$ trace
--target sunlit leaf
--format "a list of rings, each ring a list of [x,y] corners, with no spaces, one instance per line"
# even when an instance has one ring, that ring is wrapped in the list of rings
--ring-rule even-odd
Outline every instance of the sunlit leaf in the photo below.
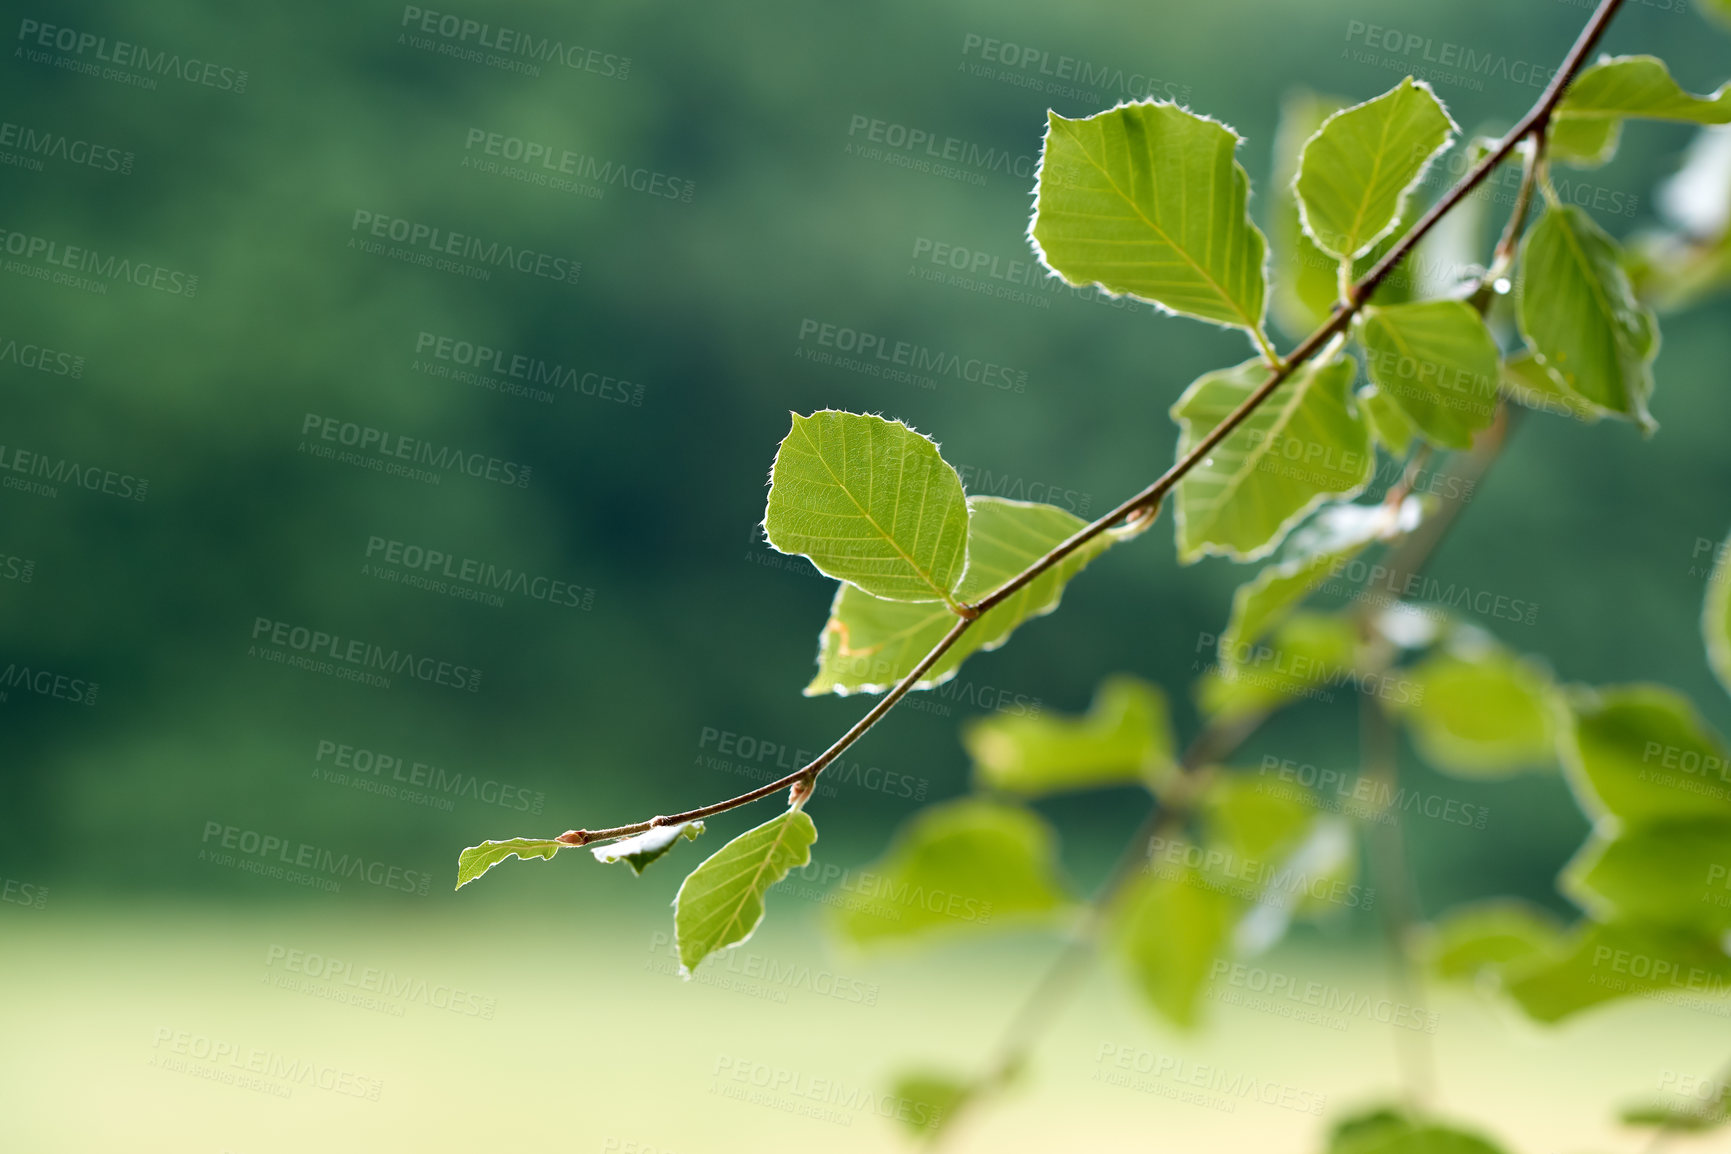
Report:
[[[1359,335],[1364,347],[1367,374],[1380,393],[1394,400],[1430,442],[1447,448],[1470,449],[1475,432],[1489,426],[1495,418],[1499,367],[1498,347],[1478,312],[1460,300],[1437,300],[1365,309]]]
[[[1338,298],[1338,260],[1321,250],[1303,230],[1293,185],[1302,148],[1329,116],[1346,105],[1346,101],[1301,90],[1290,93],[1282,100],[1274,147],[1274,165],[1268,196],[1269,239],[1273,274],[1270,289],[1270,309],[1278,325],[1296,339],[1305,336],[1326,320]]]
[[[1248,215],[1248,178],[1233,156],[1240,138],[1228,127],[1168,103],[1147,101],[1119,107],[1076,121],[1050,112],[1030,234],[1046,264],[1071,285],[1097,284],[1110,292],[1133,295],[1178,313],[1258,332],[1262,327],[1265,287],[1265,240]]]
[[[1324,1154],[1505,1154],[1504,1149],[1475,1133],[1442,1123],[1424,1120],[1415,1120],[1398,1111],[1385,1109],[1351,1119],[1336,1127]]]
[[[635,836],[591,847],[591,851],[596,860],[605,864],[624,862],[630,866],[633,872],[640,875],[646,867],[666,854],[681,837],[693,841],[704,832],[704,824],[701,820],[653,828]]]
[[[1553,960],[1506,975],[1506,988],[1531,1018],[1544,1022],[1555,1022],[1596,1005],[1621,998],[1657,994],[1674,1001],[1699,1001],[1731,990],[1731,961],[1716,940],[1692,931],[1630,923],[1587,923],[1572,932],[1562,954]]]
[[[964,730],[963,741],[973,760],[977,784],[1027,796],[1129,783],[1159,784],[1174,771],[1173,737],[1165,699],[1159,688],[1130,676],[1114,676],[1103,681],[1086,716],[993,716],[973,720]]]
[[[1571,391],[1561,378],[1530,353],[1522,352],[1509,357],[1503,362],[1500,383],[1502,393],[1512,401],[1530,409],[1561,414],[1588,423],[1595,423],[1606,414],[1604,409]]]
[[[1702,619],[1702,629],[1709,663],[1722,685],[1731,693],[1731,542],[1718,550],[1718,558],[1708,584]]]
[[[1530,769],[1551,768],[1556,762],[1550,679],[1541,668],[1493,644],[1457,645],[1433,655],[1406,672],[1416,691],[1392,709],[1405,720],[1420,755],[1435,768],[1464,777],[1498,777]]]
[[[489,841],[464,849],[459,856],[457,889],[478,878],[508,857],[517,856],[525,860],[533,858],[551,859],[558,850],[568,848],[565,844],[554,840],[513,838],[505,840]]]
[[[844,583],[836,594],[820,640],[819,671],[804,691],[807,695],[883,691],[908,674],[955,623],[957,617],[943,604],[886,601]],[[1060,507],[990,497],[969,497],[969,562],[956,593],[958,600],[971,601],[991,592],[1086,524]],[[1023,622],[1052,612],[1059,604],[1064,587],[1073,576],[1118,539],[1110,532],[1096,536],[976,621],[915,686],[928,689],[950,679],[967,655],[1000,647]]]
[[[934,1137],[944,1129],[970,1095],[971,1085],[963,1079],[942,1072],[910,1071],[898,1075],[892,1084],[891,1092],[896,1108],[895,1116],[909,1132],[924,1138]]]
[[[1409,77],[1385,94],[1332,115],[1304,147],[1295,186],[1305,230],[1321,249],[1337,257],[1358,257],[1395,225],[1408,192],[1418,183],[1431,159],[1446,148],[1455,126],[1428,86]]]
[[[696,868],[684,880],[674,900],[676,937],[682,974],[689,975],[708,955],[748,940],[764,917],[766,891],[794,869],[807,865],[817,834],[811,818],[802,810],[790,810],[734,838]]]
[[[1546,910],[1513,898],[1491,900],[1455,907],[1433,921],[1425,934],[1422,951],[1431,970],[1444,979],[1500,978],[1506,971],[1539,962],[1562,951],[1566,934],[1560,922]]]
[[[1125,896],[1116,937],[1118,948],[1133,982],[1160,1016],[1182,1029],[1195,1025],[1199,1016],[1197,1003],[1207,983],[1215,960],[1225,948],[1237,909],[1232,898],[1209,887],[1200,871],[1185,866],[1175,871],[1144,874]]]
[[[1367,426],[1347,395],[1356,371],[1352,360],[1343,358],[1303,365],[1178,483],[1174,497],[1179,558],[1187,563],[1213,553],[1248,562],[1265,556],[1278,545],[1288,529],[1328,498],[1355,495],[1370,481],[1374,458]],[[1268,369],[1254,359],[1228,369],[1207,374],[1192,383],[1171,409],[1180,426],[1179,456],[1188,453],[1266,380]]]
[[[1723,85],[1712,96],[1697,96],[1686,92],[1677,84],[1662,61],[1650,55],[1606,57],[1581,72],[1573,81],[1553,115],[1549,151],[1560,160],[1583,167],[1604,163],[1614,151],[1621,122],[1625,119],[1649,119],[1707,124],[1731,124],[1731,84]]]
[[[940,457],[936,444],[904,425],[875,416],[824,410],[805,417],[796,414],[775,458],[764,524],[769,543],[781,552],[806,556],[825,574],[850,583],[877,597],[910,602],[948,601],[966,562],[968,511],[959,474]]]
[[[1691,820],[1672,820],[1595,835],[1563,871],[1561,885],[1565,892],[1600,920],[1628,920],[1721,933],[1731,929],[1731,818],[1703,818]]]
[[[1366,385],[1356,393],[1358,408],[1364,415],[1375,441],[1381,445],[1396,459],[1405,458],[1419,430],[1402,408],[1373,385]]]
[[[870,944],[940,931],[991,928],[1001,924],[1046,919],[1069,903],[1057,877],[1056,836],[1042,818],[1021,806],[970,798],[923,809],[900,831],[884,858],[862,871],[836,910],[836,924],[843,935],[857,944]]]
[[[1592,815],[1611,815],[1635,825],[1671,819],[1731,819],[1731,768],[1722,739],[1704,724],[1687,698],[1671,689],[1654,685],[1634,685],[1574,694],[1569,700],[1570,720],[1559,747],[1566,770],[1581,804]]]
[[[1332,700],[1337,685],[1348,684],[1350,695],[1357,664],[1357,632],[1351,620],[1338,615],[1299,613],[1284,621],[1266,641],[1209,669],[1197,684],[1196,697],[1202,711],[1215,721],[1227,722],[1268,711],[1308,698]]]

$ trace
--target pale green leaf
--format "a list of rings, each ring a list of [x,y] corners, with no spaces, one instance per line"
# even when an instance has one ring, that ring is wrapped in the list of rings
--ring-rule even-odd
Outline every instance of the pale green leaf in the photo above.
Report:
[[[1164,696],[1157,687],[1123,674],[1103,681],[1087,714],[1080,717],[1051,716],[993,716],[972,720],[963,731],[963,742],[973,760],[976,784],[1027,796],[1140,782],[1155,787],[1175,770],[1172,729]]]
[[[1373,385],[1366,385],[1356,393],[1358,408],[1364,416],[1376,442],[1380,444],[1395,458],[1405,458],[1419,430],[1400,406]]]
[[[1364,348],[1367,374],[1379,391],[1401,407],[1426,438],[1440,447],[1470,449],[1475,432],[1489,426],[1495,418],[1499,372],[1499,351],[1479,312],[1460,300],[1436,300],[1367,309],[1361,314],[1360,338]]]
[[[1561,414],[1586,423],[1596,423],[1606,414],[1604,409],[1571,391],[1561,378],[1530,353],[1520,352],[1507,358],[1503,364],[1499,387],[1509,399],[1530,409]]]
[[[1731,960],[1715,940],[1693,931],[1623,922],[1604,924],[1588,922],[1575,928],[1561,955],[1541,965],[1522,967],[1518,973],[1506,974],[1506,988],[1530,1017],[1542,1022],[1555,1022],[1586,1009],[1619,998],[1659,993],[1674,1001],[1696,1002],[1723,992],[1731,985]]]
[[[1658,349],[1658,332],[1652,313],[1637,301],[1621,263],[1620,247],[1581,208],[1552,205],[1523,241],[1517,308],[1521,330],[1534,354],[1574,392],[1606,410],[1630,417],[1646,428],[1653,425],[1646,406],[1653,387],[1651,363]]]
[[[1611,834],[1596,833],[1562,872],[1560,888],[1600,920],[1630,920],[1721,934],[1731,929],[1731,817],[1664,821]]]
[[[1265,567],[1255,578],[1235,590],[1228,626],[1220,636],[1219,649],[1223,661],[1234,662],[1245,648],[1257,644],[1314,590],[1340,571],[1373,541],[1384,540],[1415,527],[1422,509],[1417,498],[1408,498],[1397,510],[1384,505],[1333,504],[1323,507],[1311,521],[1293,534],[1278,561]]]
[[[687,840],[694,840],[704,832],[704,823],[700,820],[653,828],[638,835],[591,847],[591,851],[596,860],[605,864],[624,862],[630,866],[633,872],[640,875],[646,867],[667,853],[682,836]]]
[[[1718,558],[1708,584],[1702,619],[1702,628],[1709,664],[1723,686],[1731,693],[1731,541],[1718,550]]]
[[[793,870],[810,862],[810,846],[818,839],[814,824],[804,810],[790,810],[734,838],[696,868],[684,880],[674,900],[676,937],[682,973],[687,976],[711,953],[746,942],[764,918],[766,891]]]
[[[1661,59],[1648,55],[1603,58],[1577,75],[1553,115],[1548,150],[1557,158],[1584,168],[1605,162],[1614,151],[1621,122],[1625,119],[1648,119],[1709,124],[1731,123],[1731,84],[1723,85],[1712,96],[1690,95],[1677,84]]]
[[[1618,1112],[1619,1120],[1626,1126],[1652,1128],[1673,1133],[1701,1133],[1716,1129],[1731,1119],[1731,1084],[1721,1084],[1716,1092],[1707,1086],[1710,1096],[1704,1100],[1697,1098],[1685,1105],[1661,1102],[1625,1107]]]
[[[1270,290],[1270,309],[1279,327],[1296,339],[1306,336],[1327,319],[1338,298],[1338,260],[1320,250],[1303,230],[1296,195],[1292,189],[1303,147],[1329,116],[1346,105],[1346,101],[1297,89],[1283,99],[1275,137],[1273,171],[1269,194],[1268,222],[1273,275]]]
[[[1198,1003],[1216,959],[1225,949],[1237,909],[1232,898],[1209,887],[1206,877],[1193,868],[1184,867],[1175,871],[1144,874],[1125,896],[1116,936],[1118,949],[1134,984],[1162,1017],[1180,1028],[1189,1028],[1198,1022]]]
[[[806,556],[825,574],[855,585],[877,597],[910,602],[947,602],[966,564],[968,511],[959,474],[941,457],[935,444],[906,426],[877,416],[822,410],[806,418],[794,413],[790,432],[780,445],[773,468],[764,525],[769,543],[781,552]]]
[[[551,859],[558,850],[568,847],[563,843],[548,839],[513,839],[489,841],[464,849],[459,856],[457,889],[478,878],[509,856],[518,856],[525,860],[533,858]]]
[[[1421,952],[1431,970],[1443,979],[1500,979],[1505,973],[1539,963],[1562,952],[1565,942],[1563,925],[1546,910],[1513,898],[1487,900],[1453,908],[1433,921],[1422,938]]]
[[[1296,613],[1283,622],[1267,640],[1208,669],[1196,685],[1198,706],[1215,722],[1229,722],[1264,713],[1306,698],[1333,700],[1335,686],[1347,682],[1349,695],[1355,691],[1358,633],[1352,621],[1338,614]]]
[[[1247,215],[1248,177],[1233,156],[1240,137],[1228,127],[1168,103],[1144,101],[1073,121],[1050,112],[1030,234],[1045,264],[1072,285],[1096,284],[1113,293],[1133,295],[1182,314],[1260,333],[1264,311],[1266,241]]]
[[[1405,720],[1417,749],[1426,762],[1441,771],[1464,777],[1500,777],[1531,769],[1550,769],[1556,762],[1550,679],[1543,669],[1493,644],[1456,645],[1425,660],[1405,673],[1414,690],[1405,700],[1391,704],[1391,710]]]
[[[1706,727],[1687,698],[1663,685],[1633,685],[1574,695],[1569,703],[1570,718],[1559,746],[1565,768],[1584,809],[1595,815],[1611,815],[1635,825],[1670,819],[1731,818],[1731,768],[1722,739]]]
[[[1446,148],[1455,126],[1428,86],[1409,77],[1385,94],[1332,115],[1304,147],[1295,186],[1305,230],[1321,249],[1341,259],[1362,255],[1396,224],[1409,191],[1421,179],[1431,159]]]
[[[1351,1120],[1335,1129],[1325,1154],[1505,1154],[1504,1149],[1475,1133],[1443,1123],[1411,1119],[1400,1113],[1386,1109]]]
[[[910,672],[955,623],[955,616],[944,604],[885,601],[846,583],[837,592],[819,644],[818,673],[804,691],[807,695],[883,691]],[[990,593],[1085,525],[1081,519],[1055,506],[984,497],[969,498],[969,562],[956,596],[968,602]],[[1000,647],[1021,623],[1056,610],[1067,581],[1118,539],[1111,532],[1099,534],[976,621],[915,686],[928,689],[950,679],[967,655]]]
[[[1352,496],[1371,479],[1374,456],[1365,419],[1352,407],[1348,393],[1356,368],[1348,357],[1302,366],[1204,458],[1203,462],[1180,479],[1174,495],[1179,558],[1186,564],[1213,553],[1244,561],[1261,559],[1278,545],[1288,529],[1329,496]],[[1268,368],[1254,360],[1198,378],[1171,408],[1181,428],[1178,453],[1185,456],[1267,379]]]
[[[943,1130],[972,1095],[972,1084],[947,1073],[920,1070],[901,1073],[895,1078],[890,1092],[895,1104],[895,1116],[910,1133],[925,1138],[933,1138]]]
[[[1014,805],[972,797],[923,809],[903,827],[883,859],[861,872],[836,912],[836,923],[843,936],[858,944],[872,944],[934,932],[988,928],[1007,923],[1048,919],[1070,902],[1057,878],[1056,839],[1050,827],[1033,811]]]

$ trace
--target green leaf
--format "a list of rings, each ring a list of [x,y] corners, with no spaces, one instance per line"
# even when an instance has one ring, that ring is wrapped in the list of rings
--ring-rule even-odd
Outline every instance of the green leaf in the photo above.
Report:
[[[1175,506],[1179,558],[1186,564],[1213,553],[1244,561],[1260,559],[1274,549],[1291,526],[1330,496],[1353,496],[1371,480],[1374,456],[1364,418],[1350,407],[1348,392],[1355,374],[1354,362],[1343,358],[1303,365],[1176,485]],[[1188,453],[1268,378],[1268,368],[1254,359],[1232,368],[1207,374],[1192,383],[1171,409],[1180,426],[1179,457]]]
[[[973,761],[976,784],[1027,796],[1140,782],[1153,787],[1167,779],[1175,769],[1172,729],[1165,699],[1158,687],[1122,674],[1103,681],[1087,714],[1077,718],[1057,716],[999,716],[976,719],[965,727],[962,740]]]
[[[1539,963],[1563,951],[1564,928],[1548,911],[1513,898],[1489,900],[1456,907],[1433,921],[1426,933],[1420,950],[1433,972],[1443,979],[1476,979],[1487,976],[1499,979],[1508,971]]]
[[[1240,654],[1207,670],[1197,684],[1196,696],[1201,709],[1212,721],[1229,722],[1265,713],[1304,698],[1332,699],[1332,686],[1350,680],[1356,669],[1358,633],[1351,621],[1336,614],[1298,613],[1286,620],[1266,643],[1254,646],[1249,654]]]
[[[1556,763],[1551,697],[1552,683],[1544,670],[1493,644],[1456,644],[1447,651],[1436,653],[1408,671],[1414,692],[1390,708],[1405,720],[1421,757],[1434,768],[1462,777],[1500,777],[1531,769],[1548,769]]]
[[[820,641],[819,670],[804,694],[882,692],[910,672],[955,623],[955,615],[942,604],[885,601],[845,583],[837,592]],[[1085,525],[1081,519],[1054,506],[978,496],[969,499],[969,562],[956,596],[969,602],[991,592]],[[1022,623],[1057,609],[1066,582],[1119,538],[1109,531],[1093,538],[1005,601],[986,612],[914,686],[927,689],[947,681],[969,654],[999,648]]]
[[[1336,1129],[1327,1149],[1327,1154],[1504,1154],[1503,1149],[1477,1134],[1441,1123],[1412,1120],[1392,1110],[1381,1110],[1367,1117],[1357,1118]]]
[[[1470,449],[1475,432],[1488,427],[1495,418],[1499,372],[1499,351],[1479,312],[1460,300],[1436,300],[1367,309],[1362,313],[1359,333],[1365,352],[1367,374],[1382,394],[1394,400],[1430,442],[1447,448]]]
[[[1266,241],[1247,215],[1248,177],[1233,157],[1239,138],[1231,128],[1168,103],[1144,101],[1073,121],[1050,112],[1030,234],[1045,264],[1072,285],[1096,284],[1113,293],[1129,294],[1182,314],[1260,333],[1264,311]]]
[[[770,544],[781,552],[806,556],[826,575],[848,582],[877,597],[910,602],[948,602],[966,561],[968,511],[959,474],[940,457],[937,445],[905,425],[875,416],[823,410],[804,418],[794,413],[790,432],[780,445],[773,468],[764,526]]]
[[[1262,861],[1273,859],[1301,842],[1314,817],[1311,807],[1287,794],[1269,792],[1249,774],[1233,774],[1225,777],[1211,788],[1201,806],[1210,843],[1243,860]]]
[[[1244,647],[1255,645],[1292,612],[1310,592],[1336,574],[1369,545],[1415,528],[1422,506],[1411,497],[1396,510],[1383,505],[1334,504],[1323,507],[1311,521],[1291,536],[1278,562],[1270,565],[1235,591],[1229,621],[1219,643],[1223,662],[1233,662]]]
[[[1236,910],[1233,899],[1212,889],[1198,869],[1187,867],[1165,874],[1144,874],[1126,895],[1116,937],[1118,949],[1134,983],[1161,1017],[1181,1028],[1193,1027],[1198,1021],[1198,1003],[1216,959],[1225,948]]]
[[[1674,1133],[1701,1133],[1717,1129],[1731,1119],[1731,1105],[1726,1086],[1721,1085],[1710,1099],[1698,1099],[1688,1104],[1654,1103],[1622,1108],[1617,1116],[1625,1126],[1651,1128]]]
[[[1530,353],[1522,352],[1511,356],[1503,362],[1500,387],[1504,395],[1514,402],[1531,409],[1562,414],[1587,423],[1596,423],[1606,414],[1604,409],[1571,391],[1561,378]]]
[[[648,865],[667,853],[679,839],[694,840],[704,832],[704,823],[700,820],[649,829],[641,834],[592,847],[591,851],[596,860],[606,865],[624,861],[639,876]]]
[[[969,1083],[946,1073],[926,1071],[909,1071],[898,1075],[892,1083],[891,1094],[896,1103],[896,1117],[912,1134],[931,1139],[941,1132],[971,1095],[972,1088]]]
[[[1701,0],[1698,5],[1705,14],[1731,29],[1731,0]]]
[[[1398,459],[1406,456],[1418,431],[1417,427],[1398,405],[1373,385],[1367,385],[1356,392],[1357,407],[1365,417],[1374,439]]]
[[[1293,186],[1303,146],[1329,116],[1346,105],[1346,101],[1296,89],[1283,99],[1275,137],[1273,169],[1269,194],[1269,236],[1273,272],[1269,308],[1280,328],[1296,339],[1306,336],[1327,319],[1338,297],[1338,261],[1318,248],[1303,230]]]
[[[1658,349],[1658,330],[1651,311],[1638,303],[1621,264],[1621,248],[1582,210],[1572,206],[1551,206],[1523,241],[1517,306],[1520,328],[1534,354],[1576,394],[1611,412],[1628,416],[1646,428],[1654,427],[1646,405],[1653,386],[1651,363]]]
[[[1719,934],[1731,929],[1731,817],[1668,821],[1621,831],[1612,836],[1596,833],[1562,872],[1561,888],[1600,921],[1630,920]]]
[[[558,850],[569,847],[555,840],[514,838],[505,840],[489,841],[464,849],[459,856],[457,889],[478,878],[509,856],[518,856],[525,860],[533,858],[551,859]]]
[[[810,846],[818,839],[814,824],[804,810],[790,810],[732,839],[685,878],[674,900],[676,937],[683,976],[688,976],[710,954],[747,941],[765,916],[765,892],[794,869],[810,862]]]
[[[1432,158],[1446,148],[1456,127],[1427,85],[1409,77],[1385,94],[1332,115],[1304,147],[1295,184],[1304,229],[1320,248],[1340,259],[1361,256],[1396,224],[1408,192],[1419,182]]]
[[[1719,552],[1719,556],[1708,584],[1702,619],[1702,628],[1709,664],[1723,686],[1731,693],[1731,543],[1727,543]]]
[[[1670,819],[1712,818],[1731,819],[1731,766],[1722,740],[1704,725],[1687,698],[1663,686],[1633,685],[1574,695],[1569,702],[1571,718],[1559,747],[1562,759],[1578,798],[1589,815],[1612,815],[1633,826]]]
[[[1548,963],[1507,975],[1507,989],[1530,1017],[1543,1022],[1556,1022],[1588,1008],[1619,998],[1658,993],[1686,1005],[1723,993],[1731,984],[1731,960],[1714,940],[1687,930],[1620,922],[1611,924],[1585,923],[1572,934],[1563,955]]]
[[[883,859],[862,872],[837,911],[836,923],[843,936],[861,946],[921,935],[934,931],[992,927],[1004,922],[1043,920],[1069,903],[1057,879],[1056,838],[1050,827],[1034,812],[1019,806],[971,797],[924,809],[905,825]]]
[[[1664,62],[1650,55],[1605,57],[1578,75],[1553,114],[1549,150],[1556,158],[1583,168],[1603,163],[1614,151],[1621,122],[1625,119],[1648,119],[1709,124],[1731,123],[1731,84],[1723,85],[1711,96],[1695,96],[1684,91],[1671,76]]]

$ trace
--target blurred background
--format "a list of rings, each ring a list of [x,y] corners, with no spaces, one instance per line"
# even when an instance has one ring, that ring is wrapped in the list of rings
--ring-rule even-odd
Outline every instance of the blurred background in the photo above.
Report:
[[[1359,101],[1426,69],[1463,129],[1498,131],[1527,109],[1587,14],[1573,3],[1220,0],[1207,5],[968,3],[870,5],[469,2],[458,10],[384,3],[240,8],[194,3],[15,5],[0,86],[0,473],[0,978],[0,1146],[20,1151],[460,1150],[485,1141],[556,1141],[580,1150],[883,1149],[901,1139],[870,1107],[818,1118],[731,1095],[763,1071],[874,1088],[907,1059],[975,1065],[1053,944],[1017,935],[886,957],[843,953],[823,935],[824,871],[773,893],[767,929],[699,982],[680,984],[666,946],[678,866],[636,878],[567,853],[452,893],[457,851],[480,840],[622,823],[732,795],[825,745],[866,707],[861,699],[802,699],[833,583],[760,542],[765,477],[790,412],[835,407],[899,417],[938,440],[970,488],[1100,514],[1162,470],[1176,440],[1166,409],[1194,376],[1247,356],[1244,337],[1042,280],[1023,238],[1046,109],[1075,117],[1142,95],[1175,99],[1237,127],[1261,217],[1280,100],[1296,87]],[[1690,693],[1722,730],[1731,711],[1707,670],[1695,626],[1713,552],[1731,524],[1731,303],[1666,318],[1650,443],[1626,426],[1529,417],[1432,567],[1440,580],[1537,605],[1531,620],[1484,624],[1576,682],[1663,681]],[[1362,1019],[1333,1029],[1219,1005],[1199,1037],[1167,1032],[1103,971],[1038,1056],[1027,1086],[957,1136],[961,1149],[1031,1149],[1084,1135],[1122,1148],[1311,1150],[1330,1113],[1390,1094],[1391,1029]],[[967,790],[958,726],[988,710],[1083,710],[1103,674],[1130,670],[1167,688],[1185,735],[1196,727],[1187,689],[1247,572],[1222,561],[1176,566],[1167,515],[1143,542],[1109,553],[1071,586],[1063,609],[874,730],[855,752],[910,788],[842,784],[813,802],[821,867],[864,864],[919,805]],[[1723,1058],[1698,1013],[1626,1003],[1543,1033],[1486,1004],[1439,993],[1441,1099],[1527,1150],[1635,1149],[1608,1104],[1711,1072]],[[1566,908],[1552,881],[1586,826],[1555,775],[1478,785],[1435,778],[1408,757],[1403,773],[1490,812],[1484,831],[1425,821],[1407,831],[1423,912],[1497,892]],[[1100,1082],[1103,1045],[1175,1057],[1296,1087],[1303,1109],[1126,1090]],[[1579,177],[1600,224],[1624,237],[1653,222],[1653,186],[1676,169],[1688,129],[1636,124],[1612,166]],[[1685,5],[1630,2],[1603,47],[1660,54],[1693,92],[1723,80],[1731,42]],[[1374,925],[1347,917],[1290,941],[1268,966],[1368,990],[1385,981]],[[1141,812],[1114,794],[1048,804],[1078,889],[1094,884]],[[1241,755],[1349,765],[1356,736],[1348,700],[1285,715]],[[891,380],[845,356],[853,332],[997,368]],[[342,676],[352,643],[416,659],[382,686]],[[1487,76],[1427,65],[1448,44],[1508,58]],[[364,859],[362,877],[271,872],[266,863]],[[752,809],[713,821],[709,847],[769,814]],[[1365,46],[1370,25],[1405,32],[1401,53]]]

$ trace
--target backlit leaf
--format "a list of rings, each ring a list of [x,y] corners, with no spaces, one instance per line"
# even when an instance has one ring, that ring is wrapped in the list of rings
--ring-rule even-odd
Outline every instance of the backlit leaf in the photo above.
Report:
[[[704,832],[704,824],[701,820],[654,828],[637,835],[591,847],[591,851],[596,860],[605,864],[624,862],[630,866],[633,872],[640,875],[646,867],[667,853],[681,837],[692,841]]]
[[[1405,458],[1419,430],[1402,408],[1373,385],[1367,385],[1357,391],[1356,398],[1359,409],[1364,415],[1375,441],[1381,445],[1396,459]]]
[[[1216,959],[1225,949],[1237,909],[1232,898],[1209,887],[1205,876],[1191,867],[1165,873],[1149,873],[1140,878],[1125,896],[1116,937],[1118,949],[1133,982],[1160,1016],[1182,1029],[1194,1026],[1199,1018],[1198,1003]]]
[[[513,839],[483,842],[479,845],[467,848],[460,853],[456,890],[478,878],[494,866],[510,856],[518,856],[525,860],[533,858],[551,859],[558,850],[568,847],[563,843],[547,839]]]
[[[1710,124],[1731,123],[1731,84],[1723,85],[1711,96],[1695,96],[1681,89],[1660,59],[1649,55],[1605,57],[1576,76],[1552,117],[1550,152],[1559,159],[1583,168],[1605,162],[1614,151],[1621,122],[1625,119],[1649,119]]]
[[[1722,739],[1704,724],[1687,698],[1669,688],[1653,685],[1634,685],[1575,694],[1570,700],[1570,720],[1559,746],[1564,764],[1581,805],[1591,815],[1613,815],[1631,826],[1672,819],[1731,819],[1731,768]]]
[[[1722,685],[1731,693],[1731,542],[1719,548],[1718,558],[1708,583],[1702,620],[1702,629],[1709,663]]]
[[[1621,998],[1656,994],[1684,1005],[1702,1003],[1731,989],[1731,961],[1716,940],[1692,931],[1629,923],[1587,923],[1572,932],[1562,954],[1554,959],[1507,975],[1507,989],[1530,1017],[1543,1022],[1555,1022],[1596,1005]]]
[[[991,716],[974,720],[964,730],[963,741],[973,760],[977,784],[1028,796],[1138,782],[1153,785],[1165,779],[1175,768],[1171,725],[1164,696],[1157,687],[1130,676],[1115,676],[1103,681],[1087,714],[1081,717],[1052,716]]]
[[[1494,899],[1453,908],[1433,921],[1424,937],[1422,951],[1430,968],[1440,977],[1450,979],[1500,978],[1506,971],[1539,962],[1562,951],[1566,937],[1561,923],[1549,912],[1516,899]]]
[[[1381,393],[1396,402],[1428,440],[1442,447],[1470,449],[1475,432],[1489,426],[1495,418],[1500,361],[1497,346],[1478,311],[1459,300],[1437,300],[1365,309],[1359,335],[1364,348],[1367,375]]]
[[[1499,387],[1505,396],[1526,408],[1568,416],[1586,423],[1595,423],[1605,415],[1604,409],[1571,391],[1559,376],[1529,352],[1521,352],[1508,357],[1503,363]]]
[[[1543,670],[1496,645],[1457,645],[1431,656],[1406,672],[1417,690],[1393,709],[1405,720],[1421,756],[1435,768],[1463,777],[1498,777],[1530,769],[1550,768],[1556,763],[1550,680]]]
[[[1564,891],[1600,920],[1632,920],[1719,934],[1731,929],[1731,817],[1666,821],[1594,836],[1565,869],[1560,880]]]
[[[784,878],[790,870],[807,865],[817,833],[810,817],[802,810],[790,810],[732,839],[684,879],[674,901],[676,938],[683,975],[688,976],[708,955],[748,940],[764,917],[766,890]]]
[[[1332,701],[1336,686],[1353,681],[1357,657],[1357,631],[1351,621],[1339,615],[1297,613],[1281,624],[1269,639],[1207,670],[1196,686],[1196,698],[1203,712],[1215,721],[1232,721],[1279,708],[1307,698]]]

